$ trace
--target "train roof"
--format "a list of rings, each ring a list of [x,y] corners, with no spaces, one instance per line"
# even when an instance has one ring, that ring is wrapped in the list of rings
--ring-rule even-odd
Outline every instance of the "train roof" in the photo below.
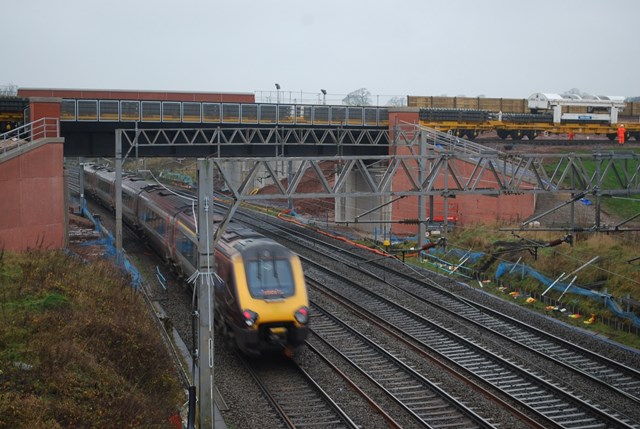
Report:
[[[236,224],[231,221],[223,234],[223,239],[229,242],[239,240],[266,238],[263,235],[247,227]]]
[[[159,186],[146,189],[144,193],[141,194],[141,198],[148,201],[152,204],[168,213],[169,215],[174,216],[178,213],[187,209],[191,210],[192,205],[190,201],[185,198]]]
[[[103,180],[112,182],[115,181],[114,171],[108,167],[103,166],[94,164],[85,164],[83,169],[93,170],[96,176],[101,177]],[[110,176],[114,175],[113,177]]]
[[[139,177],[135,175],[124,175],[122,179],[122,184],[123,188],[127,188],[135,192],[135,193],[139,193],[143,190],[147,189],[151,189],[155,186],[160,186]]]

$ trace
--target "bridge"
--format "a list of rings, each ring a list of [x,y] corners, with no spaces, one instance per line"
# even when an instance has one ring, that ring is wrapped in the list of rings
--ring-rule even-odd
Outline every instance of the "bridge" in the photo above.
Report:
[[[389,144],[389,110],[385,107],[255,103],[253,94],[235,93],[188,93],[117,91],[34,89],[20,89],[20,97],[54,97],[60,100],[59,115],[62,133],[65,138],[65,156],[114,157],[114,138],[116,129],[151,129],[164,130],[155,135],[151,152],[141,147],[140,156],[195,157],[222,156],[226,157],[283,155],[288,156],[306,156],[335,154],[364,155],[379,155],[387,152]],[[178,132],[186,134],[187,130],[199,130],[191,141],[192,147],[170,146]],[[285,145],[286,151],[278,151],[277,147]]]
[[[28,98],[30,119],[54,121],[65,157],[114,157],[118,130],[123,157],[194,157],[211,159],[215,165],[216,173],[237,200],[278,198],[292,201],[298,198],[335,198],[337,223],[359,223],[362,230],[409,235],[418,232],[421,240],[425,226],[440,217],[446,223],[451,218],[460,224],[487,221],[520,222],[534,214],[536,194],[566,193],[569,197],[593,195],[597,200],[607,196],[628,196],[640,193],[638,158],[631,150],[603,151],[591,154],[509,154],[493,150],[466,140],[419,126],[419,109],[401,108],[254,103],[253,94],[191,93],[25,89],[18,95]],[[34,125],[29,124],[0,136],[3,140],[36,141],[40,136],[31,134]],[[302,176],[312,174],[320,187],[315,193],[302,193],[298,189]],[[254,191],[270,181],[277,191],[273,196],[256,195]],[[326,181],[322,173],[323,165],[331,165],[334,181]],[[598,172],[589,172],[584,163],[585,157],[598,163]],[[598,215],[588,229],[604,230]],[[551,156],[557,167],[552,173],[544,169]],[[615,183],[604,186],[604,175],[615,177]],[[566,228],[578,227],[571,219]]]

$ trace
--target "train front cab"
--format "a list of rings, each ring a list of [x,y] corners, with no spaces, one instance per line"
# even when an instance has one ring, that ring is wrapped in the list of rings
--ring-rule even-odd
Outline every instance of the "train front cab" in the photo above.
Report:
[[[301,264],[298,257],[285,248],[276,244],[269,245],[263,243],[243,250],[241,258],[239,254],[234,255],[229,262],[230,271],[226,273],[226,283],[220,287],[226,288],[227,311],[231,313],[226,315],[227,320],[231,320],[232,335],[238,348],[247,355],[258,356],[264,352],[292,352],[303,344],[308,335],[309,313],[307,291]]]

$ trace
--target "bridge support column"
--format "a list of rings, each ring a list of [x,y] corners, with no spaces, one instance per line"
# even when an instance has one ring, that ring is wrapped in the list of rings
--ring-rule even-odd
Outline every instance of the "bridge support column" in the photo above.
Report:
[[[253,177],[249,178],[246,185],[247,192],[257,189],[258,190],[266,186],[274,184],[274,180],[281,181],[286,180],[291,182],[292,174],[299,168],[301,161],[292,161],[282,157],[281,161],[270,162],[269,165],[276,177],[273,177],[264,164],[258,166],[253,173]],[[256,161],[232,160],[221,162],[223,172],[232,189],[239,189],[255,165]]]
[[[391,237],[392,229],[391,219],[392,207],[390,203],[392,196],[356,196],[360,192],[373,192],[370,188],[359,171],[355,170],[350,172],[344,186],[344,192],[356,194],[352,196],[335,198],[335,212],[336,222],[340,223],[349,222],[350,225],[356,225],[357,228],[372,235],[374,239],[382,241]],[[369,167],[369,173],[372,177],[377,178],[381,177],[385,170],[382,168]],[[389,192],[389,188],[382,191]]]

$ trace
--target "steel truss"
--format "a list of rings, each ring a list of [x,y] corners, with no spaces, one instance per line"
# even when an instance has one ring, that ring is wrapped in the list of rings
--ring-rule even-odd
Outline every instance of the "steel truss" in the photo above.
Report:
[[[213,163],[216,174],[223,180],[233,199],[239,202],[256,200],[385,196],[391,197],[424,196],[449,198],[467,194],[492,196],[522,194],[567,193],[574,201],[592,194],[597,200],[596,228],[599,228],[599,201],[600,197],[629,196],[640,194],[640,155],[631,151],[605,151],[597,149],[591,153],[505,153],[433,130],[410,124],[399,124],[385,138],[392,137],[392,144],[388,146],[388,155],[359,154],[347,155],[352,147],[380,147],[383,137],[360,130],[355,134],[343,129],[239,129],[230,131],[193,129],[173,130],[156,129],[122,130],[121,137],[125,158],[145,147],[172,146],[217,145],[216,155],[208,157],[208,161]],[[240,144],[269,147],[268,152],[274,155],[233,157],[222,156],[225,147]],[[332,153],[328,155],[298,156],[288,155],[301,146],[313,147],[332,145]],[[298,188],[304,176],[313,175],[323,189],[319,192],[301,192]],[[347,179],[355,172],[362,177],[367,189],[354,192],[346,190]],[[288,185],[284,186],[277,178],[277,164],[291,160]],[[259,172],[268,173],[260,177],[263,185],[274,185],[276,190],[273,194],[255,194],[254,182]],[[234,182],[228,174],[230,163],[242,163],[244,173],[240,183]],[[322,170],[331,164],[335,174],[335,183],[329,184]],[[399,176],[404,176],[407,189],[392,189],[392,181]]]
[[[337,144],[344,147],[369,144],[380,147],[380,135],[373,136],[365,132],[358,136],[337,130],[297,129],[274,129],[265,134],[263,129],[234,129],[231,138],[218,130],[141,130],[124,132],[122,140],[125,158],[144,146],[185,145],[206,144],[222,146],[234,144],[267,144],[274,147],[274,156],[238,157],[211,156],[207,159],[213,163],[235,198],[243,200],[334,197],[359,197],[386,194],[393,196],[431,195],[435,196],[471,194],[489,195],[539,193],[573,193],[598,194],[604,196],[628,196],[640,193],[640,155],[630,151],[595,151],[591,153],[524,153],[512,154],[489,149],[465,140],[422,128],[396,129],[390,155],[367,155],[343,156],[339,154],[324,156],[286,156],[288,146]],[[276,162],[292,161],[297,167],[293,174],[295,179],[286,188],[276,179],[277,193],[272,195],[250,195],[252,187],[247,186],[261,166],[269,172],[271,178],[278,177],[274,173]],[[227,177],[222,166],[235,162],[253,165],[239,187]],[[305,193],[296,191],[303,174],[312,171],[323,186],[323,192]],[[360,192],[344,192],[345,177],[358,170],[370,189]],[[328,162],[337,164],[335,184],[331,187],[324,177],[320,165]],[[391,179],[398,174],[404,174],[412,185],[409,189],[391,190]],[[463,174],[460,170],[460,161],[473,167],[471,173]],[[596,170],[591,172],[585,161],[595,162]],[[420,170],[426,170],[426,180],[419,180]],[[420,154],[419,145],[424,144],[427,150],[424,155]],[[376,175],[370,174],[370,167],[376,167]],[[604,177],[609,178],[605,187]]]
[[[245,127],[232,128],[228,127],[185,129],[152,129],[122,130],[123,145],[135,146],[137,151],[146,152],[144,156],[166,156],[165,151],[170,147],[179,157],[184,150],[184,156],[201,156],[234,157],[255,154],[259,156],[275,156],[316,153],[348,153],[354,150],[370,152],[374,149],[382,150],[390,144],[389,130],[385,128],[349,128],[335,127],[331,128],[271,127]],[[193,155],[193,150],[200,151],[198,155]]]

